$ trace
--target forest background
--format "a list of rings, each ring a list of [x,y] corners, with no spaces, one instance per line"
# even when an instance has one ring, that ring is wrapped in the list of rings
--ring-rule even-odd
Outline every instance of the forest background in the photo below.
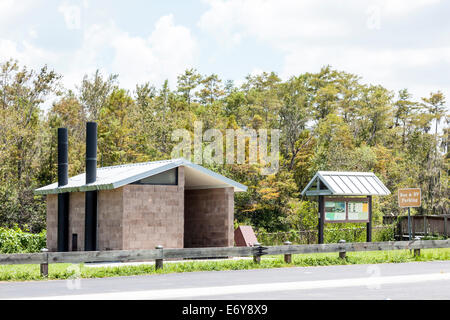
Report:
[[[444,95],[439,90],[415,101],[407,88],[394,92],[380,85],[363,83],[359,76],[325,66],[316,73],[304,73],[284,81],[274,72],[249,75],[240,87],[215,75],[202,75],[192,68],[179,75],[176,88],[170,88],[167,81],[158,88],[149,83],[137,84],[133,92],[120,88],[119,75],[103,75],[99,72],[84,76],[74,91],[62,87],[61,75],[45,66],[38,70],[32,70],[13,60],[0,62],[0,227],[25,229],[37,234],[45,230],[45,197],[32,194],[32,190],[57,181],[57,127],[67,127],[69,131],[69,176],[85,172],[85,121],[96,121],[98,125],[98,165],[103,166],[168,159],[177,142],[171,140],[173,129],[186,129],[193,133],[194,121],[202,121],[204,130],[212,128],[221,130],[225,136],[225,129],[280,129],[279,171],[272,175],[260,175],[260,166],[244,164],[204,166],[248,186],[248,192],[235,194],[235,225],[250,225],[259,232],[271,232],[315,229],[317,224],[317,207],[315,199],[303,197],[299,194],[318,170],[349,171],[373,171],[391,191],[392,195],[374,198],[374,221],[381,225],[383,215],[404,215],[397,205],[396,194],[398,188],[419,186],[422,190],[422,207],[413,210],[413,214],[449,214],[449,115]]]

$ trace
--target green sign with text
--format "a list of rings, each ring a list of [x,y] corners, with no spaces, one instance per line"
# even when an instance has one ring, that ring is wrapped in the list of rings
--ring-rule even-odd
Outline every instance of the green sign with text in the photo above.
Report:
[[[369,222],[369,207],[367,199],[362,199],[354,198],[348,199],[342,198],[331,201],[335,199],[329,198],[325,202],[325,222],[330,223],[334,223]]]

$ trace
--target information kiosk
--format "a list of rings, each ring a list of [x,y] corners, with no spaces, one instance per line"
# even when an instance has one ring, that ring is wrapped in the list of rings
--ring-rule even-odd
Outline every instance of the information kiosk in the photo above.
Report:
[[[380,196],[389,195],[390,192],[373,172],[348,172],[318,171],[302,192],[302,195],[309,196],[313,196],[318,198],[319,215],[318,232],[318,243],[321,244],[324,240],[324,223],[366,223],[367,227],[367,242],[372,242],[372,196]]]

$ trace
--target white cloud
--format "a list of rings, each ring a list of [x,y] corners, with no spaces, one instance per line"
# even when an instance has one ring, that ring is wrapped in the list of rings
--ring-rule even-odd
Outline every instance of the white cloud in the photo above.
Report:
[[[0,62],[6,61],[10,59],[18,60],[21,65],[25,65],[32,68],[38,69],[49,63],[49,61],[54,61],[58,60],[58,55],[42,48],[37,47],[33,45],[27,41],[22,41],[21,43],[17,43],[13,41],[5,39],[0,39]]]
[[[417,49],[380,49],[376,50],[359,47],[343,46],[338,47],[309,47],[290,53],[285,56],[285,66],[282,72],[284,78],[306,71],[315,72],[323,65],[329,64],[342,70],[353,73],[358,74],[363,70],[366,76],[366,80],[392,84],[396,81],[400,80],[397,73],[397,68],[413,70],[423,68],[438,63],[450,66],[450,47]],[[428,82],[433,79],[427,79]]]
[[[32,38],[35,39],[39,36],[38,35],[37,31],[35,27],[31,27],[28,31],[28,35]]]
[[[8,40],[4,39],[0,39],[0,61],[8,60],[9,59],[13,57],[18,53],[17,50],[17,45],[15,42]]]
[[[205,1],[210,5],[210,9],[202,15],[198,25],[203,29],[215,35],[224,43],[237,44],[246,37],[251,36],[263,40],[268,40],[276,42],[302,37],[341,36],[348,34],[350,30],[343,19],[330,19],[326,15],[322,16],[318,13],[327,9],[326,4],[320,1],[296,1],[282,0],[272,1],[250,0],[245,1],[237,0],[226,1],[216,0]],[[312,16],[310,12],[317,12],[318,14]]]
[[[384,0],[380,0],[375,2],[382,7],[384,12],[389,15],[407,15],[413,12],[428,6],[439,4],[442,0]]]
[[[210,7],[201,17],[198,24],[200,28],[216,36],[219,41],[236,43],[249,36],[280,43],[297,39],[311,39],[349,36],[358,31],[358,27],[363,27],[370,14],[374,11],[369,9],[379,9],[380,15],[386,17],[407,15],[424,7],[438,4],[441,0],[376,0],[372,1],[350,0],[342,2],[331,0],[326,1],[308,0],[299,1],[295,0],[204,0]]]
[[[73,5],[69,5],[68,3],[64,2],[58,7],[58,11],[63,15],[65,21],[66,27],[70,30],[77,30],[81,29],[81,9],[79,6]]]
[[[136,84],[148,81],[159,86],[165,79],[169,79],[172,86],[176,84],[176,76],[194,63],[196,48],[196,41],[188,28],[175,24],[172,14],[160,18],[155,24],[154,29],[148,37],[132,36],[121,30],[112,22],[101,25],[93,25],[86,29],[82,47],[75,52],[73,64],[78,67],[69,75],[71,83],[76,79],[80,80],[84,72],[92,72],[97,68],[106,67],[107,72],[118,74],[121,85],[129,89],[134,89]]]
[[[400,45],[388,28],[388,23],[406,25],[413,14],[419,15],[426,8],[430,8],[439,4],[440,0],[376,0],[370,1],[350,0],[342,2],[306,0],[302,1],[278,0],[204,0],[210,7],[201,17],[198,24],[200,28],[214,36],[220,44],[236,45],[247,40],[258,40],[283,55],[283,66],[280,75],[284,78],[306,72],[316,72],[323,66],[328,64],[337,69],[354,73],[363,77],[363,81],[384,85],[394,90],[405,87],[419,90],[418,95],[424,95],[424,79],[420,74],[421,70],[439,65],[448,70],[450,66],[450,47],[448,43],[431,47],[423,44],[423,39],[419,38],[407,45]],[[431,86],[431,81],[441,85],[445,83],[444,76],[438,74],[435,78],[426,80]],[[414,38],[414,28],[409,35]]]
[[[162,17],[155,23],[151,32],[144,36],[134,36],[122,30],[112,21],[88,26],[82,29],[82,40],[79,49],[69,51],[49,50],[26,41],[16,41],[0,38],[0,61],[5,61],[11,58],[17,59],[21,65],[25,65],[36,70],[46,64],[51,68],[63,75],[63,84],[68,88],[73,89],[79,84],[85,74],[91,74],[98,69],[105,75],[110,74],[118,74],[121,87],[134,91],[136,84],[146,82],[159,86],[168,78],[172,87],[176,84],[177,76],[195,63],[197,46],[196,41],[189,28],[175,24],[173,15],[167,15]]]
[[[23,14],[32,10],[36,7],[41,4],[41,0],[19,0],[21,1],[13,0],[0,0],[0,25],[6,25],[9,23],[14,21],[17,17],[19,15]]]
[[[177,75],[194,63],[196,48],[196,42],[189,29],[183,26],[176,25],[172,14],[160,18],[155,24],[152,33],[146,37],[133,36],[121,30],[111,20],[109,23],[92,25],[84,30],[82,46],[72,54],[66,57],[66,61],[70,61],[71,68],[61,71],[65,76],[65,85],[72,88],[81,81],[83,75],[92,73],[98,68],[105,74],[119,74],[120,85],[132,91],[137,83],[149,82],[155,85],[161,85],[165,79],[169,79],[170,83],[174,87]]]

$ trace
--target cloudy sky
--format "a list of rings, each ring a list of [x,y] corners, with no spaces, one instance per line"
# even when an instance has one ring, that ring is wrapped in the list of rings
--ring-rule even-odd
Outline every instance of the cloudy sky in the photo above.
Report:
[[[321,66],[328,64],[335,68],[360,75],[366,83],[381,84],[392,90],[408,88],[415,98],[428,95],[430,91],[440,90],[450,98],[450,1],[428,0],[238,0],[171,0],[167,1],[129,0],[0,0],[0,62],[11,57],[28,66],[38,68],[46,64],[64,76],[64,85],[71,89],[80,82],[83,75],[99,69],[105,74],[119,74],[120,85],[133,91],[136,83],[150,82],[158,87],[166,78],[175,87],[176,76],[192,66],[204,74],[216,73],[223,79],[233,80],[238,84],[249,74],[274,71],[284,79],[306,72],[318,72]]]

